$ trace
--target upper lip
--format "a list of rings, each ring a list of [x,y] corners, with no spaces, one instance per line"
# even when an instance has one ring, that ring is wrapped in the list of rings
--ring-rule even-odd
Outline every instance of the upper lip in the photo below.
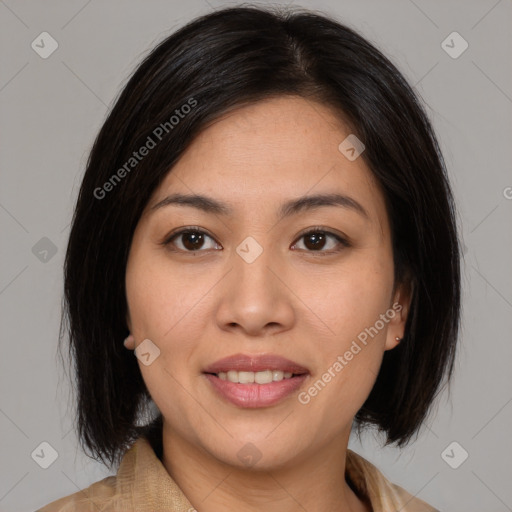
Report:
[[[279,370],[285,372],[290,372],[293,374],[304,374],[309,373],[308,369],[303,367],[297,363],[281,356],[274,354],[255,355],[235,354],[221,359],[207,366],[203,371],[205,373],[213,373],[226,372],[230,370],[255,372],[269,370]]]

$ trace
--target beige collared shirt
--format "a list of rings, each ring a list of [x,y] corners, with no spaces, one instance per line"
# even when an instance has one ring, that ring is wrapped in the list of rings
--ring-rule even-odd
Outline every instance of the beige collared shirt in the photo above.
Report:
[[[176,483],[170,476],[155,452],[147,438],[141,437],[125,452],[116,475],[107,477],[92,484],[87,488],[52,502],[36,512],[191,512],[196,511]],[[388,481],[377,468],[364,458],[349,449],[347,453],[346,466],[346,476],[362,499],[366,498],[370,502],[374,512],[440,512],[423,501],[413,496],[400,487]]]

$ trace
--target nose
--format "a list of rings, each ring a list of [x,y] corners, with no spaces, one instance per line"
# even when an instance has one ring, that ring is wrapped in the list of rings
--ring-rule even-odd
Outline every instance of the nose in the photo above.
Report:
[[[264,336],[291,329],[295,320],[295,313],[293,288],[290,275],[284,267],[284,262],[279,262],[271,249],[265,250],[253,261],[246,259],[235,251],[230,262],[232,270],[226,275],[218,294],[219,303],[216,314],[216,320],[221,330],[239,330],[249,336]]]

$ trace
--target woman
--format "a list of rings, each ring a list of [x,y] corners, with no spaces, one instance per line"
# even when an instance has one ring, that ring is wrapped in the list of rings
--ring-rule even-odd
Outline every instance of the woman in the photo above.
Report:
[[[376,467],[347,448],[351,430],[374,426],[386,435],[386,444],[406,445],[417,433],[445,379],[451,377],[459,323],[460,292],[459,247],[452,196],[441,152],[424,110],[401,74],[373,45],[344,25],[313,12],[240,7],[221,10],[193,21],[163,41],[142,62],[115,103],[92,148],[76,206],[65,263],[65,320],[78,383],[78,424],[81,443],[97,459],[117,469],[117,473],[42,508],[43,512],[101,510],[296,511],[432,511],[436,509],[386,479]]]

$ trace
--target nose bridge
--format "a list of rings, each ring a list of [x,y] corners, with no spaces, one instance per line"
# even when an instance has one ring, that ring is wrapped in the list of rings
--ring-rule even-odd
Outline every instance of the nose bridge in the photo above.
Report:
[[[237,324],[247,332],[256,335],[268,324],[278,324],[282,327],[289,324],[293,317],[291,305],[287,293],[287,288],[278,277],[280,265],[277,252],[270,247],[264,247],[270,237],[261,236],[259,243],[255,238],[249,237],[242,241],[232,254],[231,270],[228,275],[229,282],[221,295],[217,319],[224,328]]]
[[[236,249],[236,254],[233,254],[233,270],[236,287],[246,292],[254,288],[257,293],[266,290],[266,295],[270,295],[270,291],[274,288],[273,283],[276,279],[275,273],[270,270],[274,267],[278,266],[277,255],[268,241],[270,237],[259,237],[259,241],[254,237],[248,236],[240,243]]]

